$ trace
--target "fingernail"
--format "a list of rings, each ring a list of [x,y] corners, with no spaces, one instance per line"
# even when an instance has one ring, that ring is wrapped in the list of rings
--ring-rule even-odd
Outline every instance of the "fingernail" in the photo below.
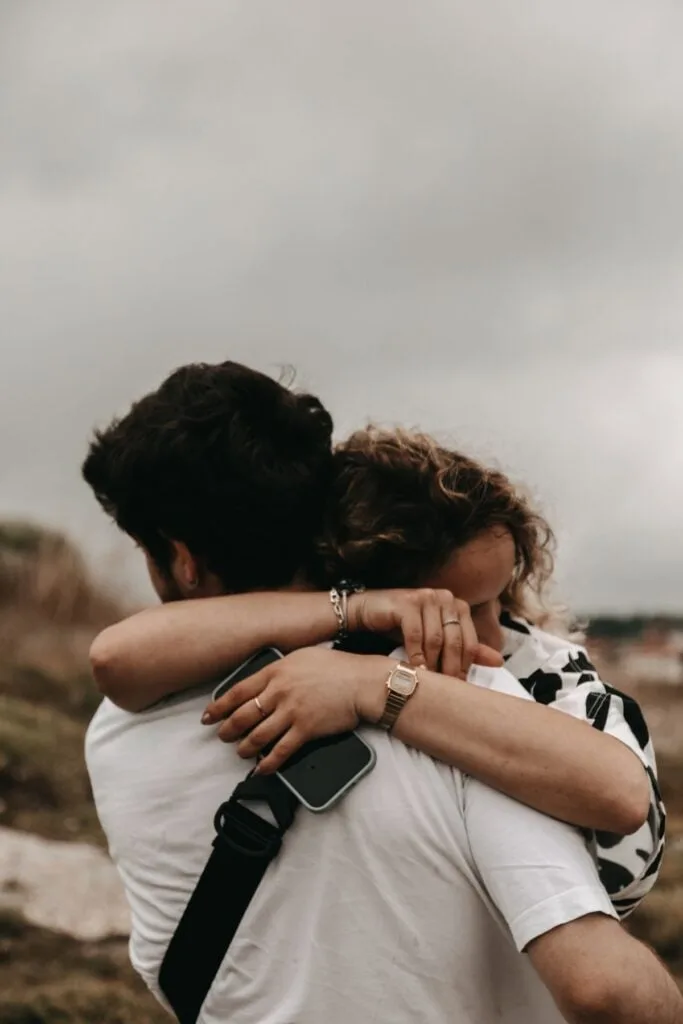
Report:
[[[201,724],[207,725],[212,723],[212,716],[208,710],[203,713],[201,720]]]
[[[255,775],[261,775],[262,773],[261,762],[258,762],[254,768],[252,774]]]

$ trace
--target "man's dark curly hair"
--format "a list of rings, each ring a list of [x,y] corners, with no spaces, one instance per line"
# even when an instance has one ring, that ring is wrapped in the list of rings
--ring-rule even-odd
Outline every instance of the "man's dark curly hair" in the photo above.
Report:
[[[170,539],[181,541],[232,592],[286,586],[308,562],[313,538],[319,533],[332,467],[332,419],[319,400],[310,395],[294,393],[268,377],[232,361],[216,365],[194,364],[180,367],[158,389],[135,403],[127,415],[96,433],[83,466],[83,475],[101,504],[121,528],[142,545],[162,571],[169,570]]]

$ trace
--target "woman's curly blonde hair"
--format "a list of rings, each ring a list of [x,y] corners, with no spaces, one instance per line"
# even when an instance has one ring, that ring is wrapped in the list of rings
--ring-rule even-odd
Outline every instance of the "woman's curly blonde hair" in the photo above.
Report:
[[[516,545],[517,559],[515,574],[501,600],[506,610],[538,622],[546,618],[544,592],[554,567],[554,535],[547,521],[533,508],[527,496],[502,473],[438,443],[430,435],[402,430],[385,430],[372,426],[357,432],[337,447],[331,492],[324,529],[317,546],[317,581],[329,586],[344,576],[372,588],[417,586],[451,557],[454,551],[493,526],[509,529]]]

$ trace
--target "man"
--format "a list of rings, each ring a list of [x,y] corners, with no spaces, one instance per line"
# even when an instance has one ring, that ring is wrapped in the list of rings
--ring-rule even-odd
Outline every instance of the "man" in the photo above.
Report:
[[[285,1022],[368,1020],[527,1024],[551,1024],[556,1020],[671,1024],[683,1020],[683,1003],[671,979],[648,951],[622,932],[582,842],[572,829],[532,811],[375,730],[371,740],[378,757],[376,769],[335,808],[317,817],[301,811],[250,905],[204,1005],[201,1024]],[[178,372],[96,440],[83,470],[102,504],[146,551],[153,581],[163,598],[297,585],[305,569],[332,473],[331,421],[316,399],[292,395],[270,380],[232,363],[215,367],[190,367]],[[208,695],[206,689],[179,696],[137,716],[103,705],[90,727],[87,756],[97,807],[133,911],[132,959],[136,968],[159,997],[158,974],[165,950],[209,854],[214,811],[245,775],[245,764],[198,723]]]

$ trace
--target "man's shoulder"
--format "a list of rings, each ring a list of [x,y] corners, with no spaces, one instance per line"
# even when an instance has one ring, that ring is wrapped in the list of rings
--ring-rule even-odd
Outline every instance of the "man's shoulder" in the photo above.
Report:
[[[172,732],[182,738],[182,734],[196,730],[203,709],[213,688],[205,686],[171,696],[140,712],[128,712],[118,707],[106,698],[101,702],[87,728],[85,739],[85,751],[86,763],[90,766],[92,761],[124,743],[127,747],[138,742],[148,745],[151,733]]]
[[[89,752],[115,723],[125,720],[125,717],[132,717],[112,703],[109,699],[104,698],[99,705],[89,723],[86,731],[85,738],[86,759]]]

